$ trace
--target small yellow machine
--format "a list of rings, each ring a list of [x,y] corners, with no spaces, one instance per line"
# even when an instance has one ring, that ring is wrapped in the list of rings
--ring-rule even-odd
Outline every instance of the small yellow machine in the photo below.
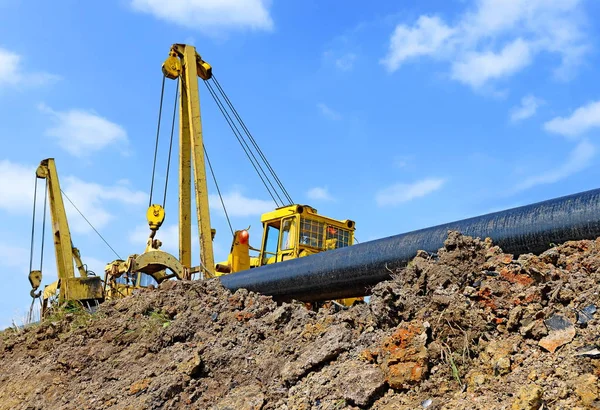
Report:
[[[42,301],[41,317],[47,316],[51,307],[69,301],[79,302],[85,307],[92,307],[108,299],[119,298],[130,295],[137,289],[145,288],[171,277],[183,278],[183,269],[173,256],[162,252],[155,252],[161,244],[158,240],[149,240],[147,251],[140,255],[133,255],[125,261],[121,260],[108,265],[106,276],[104,280],[87,270],[81,259],[79,250],[73,246],[57,170],[54,158],[42,160],[36,171],[36,194],[37,192],[37,179],[44,179],[46,183],[44,217],[46,205],[50,207],[58,279],[39,291],[43,277],[41,267],[38,271],[30,268],[29,279],[32,289],[30,294],[34,299],[40,297]],[[169,274],[160,266],[169,265],[174,272]],[[40,266],[43,262],[43,245],[44,235],[42,231],[42,249]],[[131,276],[123,274],[135,271]],[[36,213],[34,200],[34,223]]]
[[[275,210],[262,215],[263,234],[260,249],[249,248],[249,235],[246,230],[238,231],[235,236],[230,255],[227,262],[216,264],[216,272],[217,276],[306,256],[325,251],[353,245],[354,227],[354,221],[348,220],[341,221],[319,215],[316,209],[306,205],[299,205],[295,204],[275,209]],[[249,257],[249,250],[258,251],[258,257]]]
[[[103,286],[100,277],[90,275],[81,260],[79,250],[73,246],[56,167],[54,159],[50,158],[42,161],[36,171],[36,189],[37,187],[37,179],[45,179],[47,188],[45,193],[49,203],[53,234],[58,280],[44,287],[43,291],[38,291],[42,281],[41,265],[39,270],[30,270],[29,279],[32,286],[31,297],[42,297],[42,316],[46,315],[52,300],[57,298],[57,302],[61,304],[66,301],[78,301],[85,305],[90,306],[100,303],[104,300]],[[76,265],[79,276],[74,275]],[[35,199],[34,201],[34,218],[35,216]]]
[[[321,252],[353,245],[355,225],[354,221],[348,220],[338,220],[317,214],[317,210],[307,205],[299,205],[295,204],[275,209],[262,215],[261,220],[263,227],[263,231],[260,250],[249,246],[249,234],[247,230],[236,231],[229,256],[227,262],[216,263],[216,276],[232,273],[306,256]],[[334,301],[344,306],[350,306],[357,301],[362,301],[364,298],[347,298]],[[249,257],[250,249],[259,253],[257,257]]]
[[[259,259],[259,266],[284,261],[325,251],[349,246],[353,244],[355,224],[352,220],[337,220],[317,214],[317,210],[307,205],[290,205],[262,215],[263,232],[262,243]]]

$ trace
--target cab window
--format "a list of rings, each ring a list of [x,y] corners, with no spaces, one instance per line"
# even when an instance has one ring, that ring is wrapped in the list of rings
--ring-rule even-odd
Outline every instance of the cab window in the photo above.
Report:
[[[320,249],[323,249],[323,239],[324,223],[314,220],[302,217],[300,224],[300,244],[309,246]]]
[[[151,276],[147,274],[143,273],[139,273],[141,274],[140,282],[140,286],[145,287],[147,287],[151,285],[155,287],[159,286],[158,285],[157,281]]]

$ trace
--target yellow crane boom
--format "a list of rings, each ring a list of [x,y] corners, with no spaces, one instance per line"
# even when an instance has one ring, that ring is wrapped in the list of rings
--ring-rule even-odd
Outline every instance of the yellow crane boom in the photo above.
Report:
[[[198,76],[205,80],[210,78],[212,74],[210,65],[203,60],[192,45],[174,44],[171,48],[169,56],[162,66],[163,73],[167,78],[181,81],[180,116],[179,167],[179,259],[184,267],[191,267],[191,243],[192,238],[191,229],[191,167],[193,163],[197,221],[200,240],[200,259],[202,263],[201,268],[205,277],[214,277],[214,260],[206,175],[204,155],[202,127],[198,83]]]
[[[43,294],[43,304],[42,315],[47,310],[49,299],[58,291],[58,303],[61,304],[66,301],[79,301],[89,303],[101,302],[104,298],[101,278],[96,276],[88,276],[80,257],[78,249],[73,246],[55,162],[53,158],[49,158],[42,161],[36,171],[37,178],[47,180],[47,192],[51,218],[56,264],[58,279],[53,283],[45,287]],[[30,271],[29,278],[32,288],[31,294],[33,296],[41,284],[42,274],[41,270]],[[75,266],[77,266],[79,277],[75,276]]]

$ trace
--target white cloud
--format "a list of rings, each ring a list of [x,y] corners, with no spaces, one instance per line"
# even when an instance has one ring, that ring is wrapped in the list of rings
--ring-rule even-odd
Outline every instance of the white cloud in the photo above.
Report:
[[[147,200],[147,196],[144,192],[132,190],[125,186],[121,181],[113,186],[106,186],[95,183],[86,182],[74,177],[60,175],[61,188],[77,207],[98,230],[113,219],[113,215],[106,209],[106,205],[110,202],[123,204],[138,205],[143,203]],[[35,167],[30,167],[5,160],[0,160],[0,209],[17,214],[28,214],[32,212],[35,177]],[[67,198],[63,198],[69,221],[72,232],[87,233],[91,231],[90,227],[69,202]],[[38,187],[37,203],[38,201],[38,212],[41,212],[44,195],[43,184]]]
[[[77,157],[83,157],[93,153],[113,144],[127,144],[127,132],[119,125],[112,122],[105,118],[98,115],[92,111],[87,111],[76,109],[63,112],[55,111],[43,104],[39,108],[44,112],[50,115],[55,124],[55,126],[46,130],[45,134],[56,139],[57,143],[64,149],[71,154]]]
[[[520,121],[531,117],[535,115],[540,105],[544,104],[544,101],[532,95],[527,95],[521,99],[521,103],[519,107],[514,107],[511,111],[510,117],[512,122]]]
[[[163,225],[158,231],[155,238],[160,240],[162,243],[161,249],[174,255],[178,255],[179,243],[179,231],[177,225]],[[130,233],[129,238],[130,243],[136,246],[134,252],[141,253],[146,247],[148,239],[150,234],[150,230],[147,224],[136,226]],[[194,243],[199,241],[191,241]]]
[[[493,35],[524,26],[538,32],[542,32],[553,28],[552,24],[565,15],[571,15],[582,2],[578,0],[477,0],[475,9],[466,13],[462,22],[469,34],[473,36]],[[554,37],[562,37],[556,33]]]
[[[379,206],[392,206],[407,202],[427,195],[441,188],[445,182],[445,179],[433,178],[428,178],[409,184],[402,183],[393,185],[380,191],[376,195],[376,201]]]
[[[561,165],[541,174],[533,176],[524,180],[516,186],[516,191],[520,191],[528,189],[538,185],[555,183],[583,170],[589,166],[596,153],[596,147],[586,140],[582,140],[569,155],[566,161]]]
[[[346,53],[340,57],[335,60],[335,64],[337,68],[343,71],[351,71],[357,58],[356,54],[352,53]]]
[[[420,56],[433,55],[439,52],[445,48],[447,40],[453,35],[454,30],[446,25],[438,16],[421,16],[412,28],[405,25],[398,25],[391,37],[388,55],[381,61],[389,71],[394,71],[398,69],[404,61]]]
[[[0,87],[9,85],[12,86],[37,86],[56,81],[59,77],[58,76],[42,72],[27,72],[23,67],[22,60],[22,56],[14,52],[1,48],[0,49]]]
[[[538,55],[545,53],[557,56],[561,60],[554,72],[559,78],[568,79],[590,49],[586,35],[586,19],[580,7],[583,2],[578,0],[474,0],[473,5],[459,16],[455,24],[448,24],[438,17],[420,16],[413,25],[399,24],[392,34],[388,53],[381,63],[390,71],[395,71],[404,63],[424,55],[451,64],[451,78],[479,89],[495,80],[512,76],[531,64]]]
[[[0,85],[7,84],[15,84],[19,82],[21,77],[20,71],[21,71],[20,65],[21,57],[17,54],[4,49],[0,49]]]
[[[263,213],[271,211],[274,209],[274,202],[270,200],[255,199],[246,197],[239,191],[234,190],[222,196],[226,207],[229,217],[242,217],[260,215]],[[223,214],[223,207],[217,194],[209,194],[209,200],[210,208],[222,214]]]
[[[177,225],[163,225],[156,234],[156,238],[163,242],[160,249],[178,257],[179,253],[179,231]],[[140,253],[145,249],[150,232],[147,223],[136,227],[132,230],[128,238],[130,243],[135,246],[133,252]],[[226,232],[218,233],[213,244],[213,252],[216,260],[221,260],[226,259],[229,252],[229,248],[232,238],[228,229]],[[198,257],[200,245],[196,227],[192,225],[192,250],[193,258]],[[222,237],[227,245],[226,248],[215,240]],[[260,237],[251,240],[252,243],[256,242],[257,246],[260,246]],[[258,231],[260,236],[260,230],[261,226]]]
[[[150,234],[150,230],[147,223],[142,225],[139,225],[129,231],[130,232],[128,237],[129,241],[132,245],[135,245],[137,249],[133,252],[141,253],[145,247]],[[162,232],[162,226],[159,230],[159,232]]]
[[[22,270],[25,275],[29,274],[28,270],[29,262],[29,250],[22,247],[16,246],[5,241],[0,241],[0,266],[11,268],[18,268]]]
[[[206,33],[219,28],[231,29],[236,28],[247,28],[259,30],[273,30],[273,21],[269,13],[271,0],[171,0],[167,1],[161,0],[131,0],[131,6],[137,11],[152,14],[157,18]]]
[[[321,113],[326,117],[331,120],[339,120],[342,118],[340,114],[325,104],[323,103],[318,103],[317,106]]]
[[[63,190],[66,195],[89,221],[96,229],[100,229],[108,224],[115,217],[106,208],[109,202],[128,205],[140,205],[147,201],[147,194],[140,191],[133,191],[121,185],[106,186],[95,183],[85,182],[75,177],[68,176],[64,178]],[[69,220],[70,228],[73,232],[84,233],[89,233],[92,229],[72,206],[66,197],[64,200]]]
[[[307,194],[308,198],[312,200],[331,201],[334,199],[329,192],[327,188],[328,187],[315,187],[311,189],[307,192]]]
[[[545,130],[572,138],[579,136],[594,128],[600,127],[600,101],[596,101],[588,104],[577,109],[568,117],[557,117],[545,123],[544,126]]]
[[[341,71],[352,71],[359,58],[358,52],[360,51],[361,47],[356,41],[353,41],[351,37],[347,35],[339,35],[326,44],[326,48],[322,54],[323,62]]]
[[[26,211],[31,212],[33,204],[33,198],[35,178],[35,167],[26,166],[12,162],[8,160],[0,160],[0,193],[0,209],[18,213]]]
[[[452,66],[451,78],[475,88],[479,88],[491,80],[500,78],[511,75],[531,63],[530,46],[521,39],[518,39],[507,45],[498,53],[488,51],[480,53],[472,53],[465,56],[462,60],[455,62]]]

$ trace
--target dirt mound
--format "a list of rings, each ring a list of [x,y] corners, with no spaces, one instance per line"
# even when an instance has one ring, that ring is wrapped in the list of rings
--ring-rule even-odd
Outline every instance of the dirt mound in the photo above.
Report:
[[[370,302],[338,312],[331,307],[312,312],[299,303],[276,304],[271,298],[241,290],[231,294],[217,282],[164,282],[158,290],[142,292],[127,299],[104,303],[97,313],[65,312],[24,330],[9,329],[0,334],[0,409],[362,409],[553,409],[600,408],[598,381],[600,370],[599,321],[595,311],[600,302],[600,240],[571,242],[552,248],[540,256],[524,255],[515,260],[491,243],[452,233],[436,255],[421,253],[404,270],[396,272],[395,279],[375,286]]]

